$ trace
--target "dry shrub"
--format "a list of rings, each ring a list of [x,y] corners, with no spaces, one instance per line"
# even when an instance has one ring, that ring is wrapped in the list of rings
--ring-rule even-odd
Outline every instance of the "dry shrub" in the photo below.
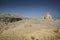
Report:
[[[60,33],[58,29],[54,30],[56,29],[41,29],[40,31],[36,31],[28,33],[28,32],[25,33],[26,30],[22,29],[21,31],[18,27],[17,29],[10,29],[6,31],[3,32],[0,36],[0,40],[60,40]]]
[[[60,32],[56,30],[44,30],[43,28],[43,30],[35,32],[28,34],[26,34],[24,40],[60,40]]]
[[[0,34],[0,40],[60,40],[60,29],[56,29],[59,28],[60,28],[60,22],[59,21],[49,20],[39,20],[41,21],[35,20],[23,20],[20,22],[21,21],[11,23],[10,22],[7,26],[6,23],[1,23],[0,25],[0,29],[1,27],[0,31],[2,31],[4,32]],[[7,28],[9,30],[4,30]]]

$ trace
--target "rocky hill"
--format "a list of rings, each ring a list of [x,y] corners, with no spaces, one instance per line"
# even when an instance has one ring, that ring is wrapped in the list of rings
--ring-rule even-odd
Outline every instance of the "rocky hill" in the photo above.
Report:
[[[10,23],[3,21],[5,22],[0,22],[0,40],[60,40],[60,20],[59,19],[57,20],[58,19],[54,20],[55,19],[49,20],[45,20],[39,19],[41,20],[27,18],[23,19],[25,18],[18,17],[21,18],[22,20],[12,22],[8,22]],[[9,17],[8,18],[18,18],[16,17],[11,17],[13,16]],[[5,17],[4,15],[3,19]],[[11,19],[9,19],[9,20],[10,20]],[[16,19],[14,19],[14,20],[15,20]]]
[[[16,14],[2,14],[1,12],[0,17],[0,21],[3,22],[13,22],[23,20],[28,19],[30,18],[26,17]]]

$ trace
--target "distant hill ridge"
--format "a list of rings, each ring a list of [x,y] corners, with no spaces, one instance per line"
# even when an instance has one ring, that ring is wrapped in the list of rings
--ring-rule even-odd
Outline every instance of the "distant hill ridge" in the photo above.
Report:
[[[7,22],[13,22],[21,20],[29,19],[30,18],[17,14],[5,14],[1,13],[0,16],[0,21]]]
[[[22,17],[23,19],[23,16],[18,14],[8,14],[4,13],[6,14],[1,13],[0,16],[1,17],[11,17],[18,18]]]

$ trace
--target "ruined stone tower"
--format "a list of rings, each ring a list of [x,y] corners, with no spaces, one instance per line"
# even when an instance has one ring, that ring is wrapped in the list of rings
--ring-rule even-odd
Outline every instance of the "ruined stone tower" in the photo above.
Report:
[[[42,19],[52,19],[52,17],[50,13],[50,12],[47,13],[42,15]]]

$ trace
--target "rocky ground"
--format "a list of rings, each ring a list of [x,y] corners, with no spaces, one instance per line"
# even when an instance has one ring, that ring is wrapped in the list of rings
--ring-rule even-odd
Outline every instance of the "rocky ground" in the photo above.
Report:
[[[25,17],[22,18],[22,16],[17,17],[16,15],[13,15],[13,18],[10,14],[9,18],[8,16],[3,16],[5,17],[1,16],[0,19],[0,40],[60,40],[60,20],[59,19],[53,20],[55,19],[50,20],[46,20],[38,19],[40,20],[36,19],[33,19]],[[1,13],[1,15],[2,15],[2,14]],[[10,16],[11,16],[11,17],[10,18]],[[7,18],[6,19],[6,17],[7,17]],[[17,19],[18,19],[18,20],[17,21]],[[7,21],[6,22],[6,20],[7,20]]]

